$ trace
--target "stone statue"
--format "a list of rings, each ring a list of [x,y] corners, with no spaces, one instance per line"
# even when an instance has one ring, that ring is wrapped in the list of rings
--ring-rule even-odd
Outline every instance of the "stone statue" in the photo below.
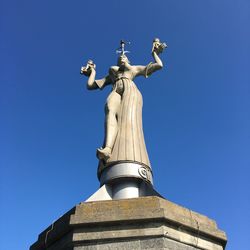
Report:
[[[152,54],[154,61],[145,66],[137,65],[131,65],[125,50],[125,42],[121,40],[120,54],[117,62],[117,66],[111,66],[107,76],[98,80],[95,79],[96,75],[96,67],[93,61],[89,60],[86,66],[81,68],[81,73],[88,77],[87,87],[89,90],[102,89],[111,83],[112,87],[112,90],[107,99],[105,110],[106,117],[105,122],[105,137],[103,146],[97,149],[97,156],[101,163],[105,165],[113,164],[116,162],[137,162],[150,168],[150,164],[144,140],[142,121],[142,96],[140,92],[133,81],[136,76],[145,76],[146,78],[154,72],[161,69],[163,65],[159,55],[167,46],[165,43],[161,43],[157,38],[153,40]]]

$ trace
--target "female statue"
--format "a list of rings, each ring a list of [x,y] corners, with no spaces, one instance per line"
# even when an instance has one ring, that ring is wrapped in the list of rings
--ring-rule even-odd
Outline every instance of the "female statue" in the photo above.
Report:
[[[125,43],[121,40],[121,54],[118,59],[117,66],[110,67],[108,75],[102,79],[98,80],[95,79],[96,75],[95,64],[90,59],[86,67],[81,67],[81,74],[88,76],[87,88],[90,90],[98,89],[102,89],[107,85],[111,84],[113,88],[107,99],[105,110],[106,117],[105,122],[105,138],[103,146],[97,149],[97,157],[106,165],[116,162],[126,161],[127,162],[136,162],[150,167],[150,163],[148,157],[144,140],[142,124],[142,97],[140,92],[133,81],[136,76],[143,76],[147,77],[157,70],[161,69],[163,65],[159,55],[167,45],[165,43],[161,43],[159,39],[155,39],[153,43],[152,54],[154,61],[146,66],[136,65],[137,66],[131,65],[125,53],[124,48]]]

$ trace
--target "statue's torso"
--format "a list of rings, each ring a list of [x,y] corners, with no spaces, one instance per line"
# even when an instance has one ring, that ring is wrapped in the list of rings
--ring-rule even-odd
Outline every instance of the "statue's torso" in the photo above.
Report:
[[[109,70],[109,75],[111,79],[112,83],[116,83],[119,79],[124,78],[126,78],[132,81],[133,81],[134,77],[134,73],[133,66],[129,65],[127,66],[125,66],[122,68],[118,66],[111,66]]]
[[[109,76],[113,84],[113,90],[120,94],[121,95],[123,95],[124,89],[125,88],[124,83],[124,79],[125,79],[129,80],[131,84],[133,84],[132,82],[134,78],[133,70],[133,66],[129,65],[121,67],[118,66],[114,66],[110,67],[109,72]]]

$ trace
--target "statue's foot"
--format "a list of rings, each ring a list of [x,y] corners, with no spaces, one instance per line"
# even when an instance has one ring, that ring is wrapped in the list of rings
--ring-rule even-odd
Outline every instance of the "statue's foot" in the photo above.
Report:
[[[107,161],[111,156],[111,148],[107,147],[103,148],[98,148],[97,151],[97,157],[100,161],[101,160]]]

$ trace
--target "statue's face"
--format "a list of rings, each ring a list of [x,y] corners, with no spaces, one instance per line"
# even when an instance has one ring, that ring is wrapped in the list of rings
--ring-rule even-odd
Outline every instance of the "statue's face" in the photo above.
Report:
[[[159,43],[160,42],[159,38],[155,38],[153,42],[155,42]]]
[[[118,66],[125,65],[126,63],[129,64],[130,63],[126,55],[121,55],[118,59],[118,64],[117,62]]]

